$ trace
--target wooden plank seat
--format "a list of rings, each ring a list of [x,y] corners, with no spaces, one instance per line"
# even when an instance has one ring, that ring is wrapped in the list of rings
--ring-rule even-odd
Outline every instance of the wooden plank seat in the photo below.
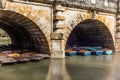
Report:
[[[5,58],[0,58],[0,64],[7,64],[16,63],[18,61],[13,58],[3,57]]]
[[[24,56],[32,61],[38,61],[42,59],[43,59],[43,57],[35,55],[36,54],[32,52],[30,53],[25,53],[21,54],[24,55]]]
[[[44,59],[49,59],[50,57],[50,55],[46,54],[37,53],[33,55],[38,56],[39,56],[43,58]]]
[[[17,53],[12,53],[7,56],[10,57],[11,57],[17,60],[17,62],[27,62],[31,59],[26,58],[24,55]]]
[[[13,58],[9,57],[8,58],[8,54],[0,53],[0,64],[9,64],[17,62],[18,61]]]

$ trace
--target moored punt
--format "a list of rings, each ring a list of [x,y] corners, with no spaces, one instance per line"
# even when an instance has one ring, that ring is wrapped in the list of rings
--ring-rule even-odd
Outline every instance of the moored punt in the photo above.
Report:
[[[7,51],[2,51],[3,54],[7,54],[7,55],[13,52],[10,50],[5,50]]]
[[[15,57],[14,59],[18,60],[16,61],[19,62],[28,62],[30,59],[22,57]]]
[[[18,60],[16,60],[13,58],[9,58],[5,57],[7,58],[3,57],[5,58],[0,58],[0,64],[10,64],[18,62],[16,61]]]
[[[50,57],[50,55],[46,54],[40,54],[36,53],[38,54],[34,54],[35,56],[42,57],[44,59],[49,59]]]
[[[87,50],[91,51],[91,55],[98,55],[99,56],[103,54],[103,51],[101,46],[98,46],[94,47],[88,47]]]
[[[68,56],[75,56],[77,52],[78,51],[73,51],[72,49],[68,49],[66,50],[65,51],[65,55]]]
[[[91,55],[98,55],[99,56],[103,54],[103,51],[101,50],[93,50],[92,52],[91,50]]]
[[[86,49],[90,51],[98,50],[102,50],[102,47],[101,46],[98,46],[94,47],[87,47]]]
[[[104,48],[103,50],[103,54],[110,55],[114,52],[113,51],[107,48]]]
[[[32,61],[38,61],[44,58],[41,57],[39,56],[33,56],[29,59]]]
[[[17,62],[18,61],[13,58],[8,57],[8,54],[2,53],[0,53],[0,64],[9,64]]]
[[[38,56],[34,53],[30,52],[31,53],[25,53],[21,55],[23,55],[27,58],[31,60],[29,61],[38,61],[44,58],[40,56]]]
[[[65,52],[65,55],[68,56],[76,56],[76,51],[71,51],[73,52]]]
[[[79,50],[78,52],[77,50],[77,55],[90,56],[91,55],[91,51],[85,50]]]
[[[27,58],[21,54],[17,53],[11,53],[13,54],[9,54],[8,57],[11,57],[17,60],[17,62],[28,62],[30,59]]]

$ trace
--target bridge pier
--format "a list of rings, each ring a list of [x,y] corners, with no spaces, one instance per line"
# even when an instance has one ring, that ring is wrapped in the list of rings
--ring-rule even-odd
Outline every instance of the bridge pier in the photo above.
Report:
[[[115,51],[118,52],[120,51],[120,15],[119,10],[120,6],[119,8],[120,4],[118,0],[117,2],[117,9],[116,22],[116,37],[115,35],[116,40],[115,47]]]
[[[117,21],[116,30],[116,37],[115,35],[116,39],[115,51],[118,52],[120,51],[120,14],[117,14],[117,19],[116,23]]]
[[[63,34],[64,34],[63,30],[65,26],[64,27],[64,22],[65,18],[63,13],[65,9],[59,1],[55,1],[57,2],[54,2],[54,13],[53,11],[54,15],[54,20],[53,27],[53,31],[51,35],[52,45],[52,51],[51,58],[64,58],[65,57],[64,53],[65,55],[64,49],[64,45]]]

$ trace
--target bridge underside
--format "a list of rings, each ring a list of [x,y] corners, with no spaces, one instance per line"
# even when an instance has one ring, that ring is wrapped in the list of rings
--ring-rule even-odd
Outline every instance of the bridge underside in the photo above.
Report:
[[[34,23],[32,22],[34,21],[30,20],[27,18],[17,13],[10,11],[0,11],[0,28],[1,28],[6,31],[9,35],[11,39],[12,45],[14,45],[22,49],[22,48],[25,49],[29,49],[40,53],[44,53],[48,54],[50,53],[47,41],[44,35],[38,26]]]
[[[113,39],[110,32],[105,25],[101,22],[97,20],[87,19],[89,20],[86,20],[77,25],[73,30],[70,35],[67,42],[67,46],[72,46],[74,45],[79,46],[83,46],[81,47],[86,46],[102,46],[104,48],[109,48],[114,50],[114,44]]]

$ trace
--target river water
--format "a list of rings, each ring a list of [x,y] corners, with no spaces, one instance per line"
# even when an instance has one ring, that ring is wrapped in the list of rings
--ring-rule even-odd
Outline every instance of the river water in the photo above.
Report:
[[[117,53],[113,55],[91,56],[87,57],[83,56],[67,57],[64,59],[48,59],[42,60],[38,62],[18,63],[20,64],[16,63],[13,65],[6,65],[0,66],[0,80],[120,80],[120,53]]]

